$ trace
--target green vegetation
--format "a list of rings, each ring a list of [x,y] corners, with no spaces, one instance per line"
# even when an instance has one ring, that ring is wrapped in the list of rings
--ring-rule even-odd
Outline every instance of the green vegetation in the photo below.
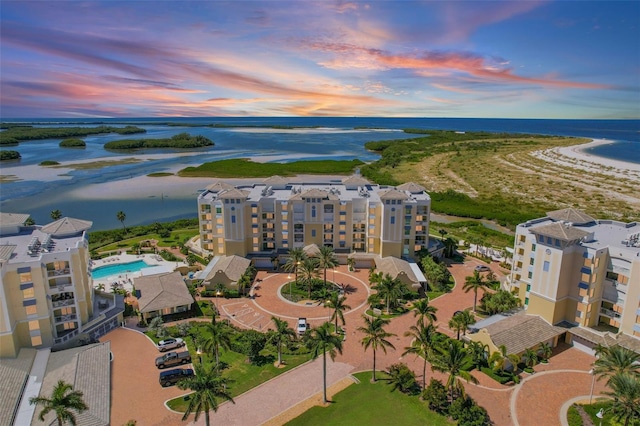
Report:
[[[163,247],[176,246],[182,243],[187,239],[199,234],[198,233],[198,218],[191,219],[182,219],[172,222],[134,226],[127,228],[127,240],[123,229],[117,229],[91,232],[89,238],[91,251],[108,251],[120,249],[124,247],[131,247],[146,240],[153,239],[158,240],[158,246]]]
[[[45,160],[38,164],[41,166],[50,166],[59,165],[60,163],[56,161],[50,160]]]
[[[169,138],[153,139],[132,139],[113,141],[109,142],[104,145],[104,149],[118,150],[122,150],[148,148],[177,148],[182,149],[199,148],[208,146],[212,146],[215,144],[209,139],[200,135],[193,136],[187,133],[180,133]]]
[[[146,130],[133,126],[117,127],[108,126],[86,127],[37,128],[30,126],[9,126],[6,131],[0,132],[0,145],[13,144],[29,140],[58,139],[72,137],[81,137],[99,134],[116,133],[124,135],[129,134],[145,133]]]
[[[436,229],[446,231],[447,235],[457,241],[462,240],[471,242],[475,244],[477,243],[483,246],[500,247],[513,247],[514,243],[514,236],[503,233],[489,228],[482,223],[470,220],[466,220],[449,223],[444,223],[432,221],[430,225],[432,231]]]
[[[59,145],[61,147],[80,147],[85,148],[86,144],[83,140],[75,138],[69,138],[61,141]]]
[[[171,176],[175,175],[173,173],[165,172],[157,172],[155,173],[151,173],[146,176],[151,177],[162,177]]]
[[[299,425],[312,425],[316,424],[331,425],[380,424],[394,424],[409,425],[413,424],[434,425],[447,425],[451,424],[446,418],[427,409],[427,404],[423,402],[416,396],[411,396],[398,392],[390,392],[390,388],[382,382],[370,383],[370,372],[362,372],[353,375],[359,380],[359,384],[353,384],[335,395],[332,399],[333,403],[327,407],[313,407],[287,424],[292,426]]]
[[[78,170],[100,169],[101,168],[120,165],[127,164],[133,164],[142,162],[142,160],[134,158],[122,158],[124,159],[112,160],[103,160],[91,162],[81,163],[68,164],[58,165],[57,168],[68,168]]]
[[[20,159],[21,157],[20,153],[18,151],[8,150],[0,150],[0,161],[3,161]]]
[[[300,174],[318,174],[322,175],[326,174],[345,175],[352,173],[354,169],[364,164],[362,161],[356,159],[349,161],[321,160],[315,161],[299,161],[287,163],[258,163],[245,159],[229,159],[213,162],[205,163],[197,167],[188,167],[178,172],[178,176],[191,177],[209,177],[230,178],[253,177],[267,177],[275,175],[286,176],[292,176]]]
[[[567,419],[569,426],[583,426],[582,418],[581,417],[575,404],[571,406],[568,408]]]

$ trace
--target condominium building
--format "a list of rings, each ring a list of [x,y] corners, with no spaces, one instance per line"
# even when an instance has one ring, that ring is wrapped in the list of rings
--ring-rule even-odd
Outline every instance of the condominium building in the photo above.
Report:
[[[90,261],[87,234],[92,222],[70,218],[63,218],[43,226],[24,226],[29,214],[0,213],[0,357],[14,357],[22,347],[44,348],[69,345],[77,338],[84,337],[88,339],[97,337],[119,324],[124,305],[121,299],[112,295],[94,296],[89,268]]]
[[[356,174],[341,180],[311,183],[273,176],[260,183],[236,186],[220,181],[209,186],[198,196],[198,210],[201,246],[208,254],[244,256],[282,252],[312,244],[333,247],[336,253],[359,253],[382,256],[411,257],[418,251],[429,246],[429,233],[430,197],[422,186],[412,183],[406,183],[397,187],[372,184]]]
[[[547,213],[546,217],[532,220],[519,225],[516,230],[513,264],[509,282],[512,289],[517,289],[527,313],[539,315],[550,324],[568,323],[582,329],[572,330],[574,343],[592,347],[594,343],[601,343],[596,337],[606,333],[610,336],[628,335],[640,338],[640,223],[626,223],[609,220],[597,220],[578,210],[570,208]],[[640,340],[635,339],[633,347],[640,347]]]

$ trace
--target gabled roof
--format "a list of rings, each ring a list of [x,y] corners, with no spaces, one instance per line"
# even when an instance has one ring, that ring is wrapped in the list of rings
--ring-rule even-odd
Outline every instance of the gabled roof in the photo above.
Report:
[[[303,251],[308,257],[312,257],[316,256],[320,254],[320,250],[317,244],[313,243],[303,247]]]
[[[361,185],[359,186],[370,184],[368,180],[364,178],[360,175],[352,175],[347,177],[346,177],[341,180],[341,183],[345,185]]]
[[[180,273],[175,272],[145,276],[139,277],[134,279],[134,287],[140,294],[138,301],[139,308],[141,313],[151,312],[173,307],[193,304],[194,300],[189,291]]]
[[[77,234],[85,231],[91,228],[93,222],[67,217],[65,217],[41,227],[41,232],[47,233],[53,236],[63,236]]]
[[[268,186],[271,185],[285,185],[289,183],[288,179],[285,178],[278,175],[274,175],[264,179],[262,183]]]
[[[218,181],[206,187],[206,189],[212,192],[218,192],[226,190],[234,189],[235,187],[232,185],[226,182],[222,181]]]
[[[18,245],[12,244],[6,244],[4,245],[0,245],[0,261],[4,261],[10,259],[17,246]]]
[[[375,258],[376,265],[376,269],[384,274],[389,274],[393,279],[397,278],[401,274],[405,274],[408,278],[408,279],[414,283],[419,283],[419,281],[415,275],[408,261],[391,256],[389,256],[382,258]]]
[[[549,340],[567,331],[566,328],[551,325],[537,315],[529,315],[521,312],[489,325],[484,328],[489,334],[494,344],[498,347],[504,345],[507,350],[507,354],[519,354],[529,348],[533,348],[542,342]]]
[[[565,241],[570,241],[577,240],[590,235],[590,233],[567,224],[559,222],[551,223],[531,228],[531,233],[538,234],[555,238]]]
[[[221,272],[227,276],[230,281],[237,282],[245,272],[252,262],[244,257],[233,255],[231,256],[220,256],[213,267],[204,279],[205,281],[209,281],[217,274]]]
[[[32,365],[36,354],[36,350],[32,348],[21,348],[16,358],[3,358],[0,364],[0,388],[2,391],[2,398],[0,398],[0,424],[8,425],[12,424],[12,418],[16,409],[18,408],[25,384],[27,382]]]
[[[403,191],[393,188],[392,189],[384,190],[385,191],[380,191],[379,196],[381,200],[405,200],[409,198],[409,196]]]
[[[397,187],[398,190],[407,191],[413,194],[425,192],[426,190],[424,187],[413,182],[408,182],[398,186]]]
[[[295,195],[290,198],[292,200],[303,200],[309,198],[317,198],[333,200],[338,200],[339,198],[337,195],[333,194],[328,191],[315,188],[313,188],[303,192]]]
[[[567,208],[549,212],[547,212],[547,216],[556,221],[563,221],[572,223],[576,225],[582,225],[587,224],[592,222],[596,222],[596,219],[579,210],[572,208]]]
[[[218,198],[223,199],[232,199],[247,198],[249,194],[249,191],[234,188],[225,191],[221,193],[218,197]]]
[[[19,226],[24,224],[24,222],[31,216],[28,214],[14,213],[10,213],[0,212],[0,226]]]

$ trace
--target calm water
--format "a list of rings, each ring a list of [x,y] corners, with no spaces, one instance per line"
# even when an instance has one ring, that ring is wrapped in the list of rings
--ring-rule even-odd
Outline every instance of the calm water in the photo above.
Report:
[[[441,129],[468,131],[515,132],[611,139],[616,143],[595,148],[590,153],[604,157],[640,163],[640,120],[562,120],[382,118],[153,118],[81,120],[62,119],[22,120],[31,122],[36,121],[44,126],[59,125],[133,124],[146,129],[148,133],[137,135],[102,135],[83,138],[87,144],[86,149],[59,149],[59,139],[24,142],[15,148],[23,156],[19,163],[4,163],[0,174],[11,175],[14,168],[37,164],[44,160],[66,162],[108,157],[112,159],[133,157],[133,153],[115,153],[106,151],[101,147],[108,141],[131,138],[153,138],[168,137],[183,132],[203,135],[216,142],[214,147],[204,148],[196,156],[170,156],[141,163],[90,170],[78,170],[70,172],[70,179],[46,181],[29,180],[2,184],[0,195],[0,210],[7,212],[23,212],[32,214],[37,223],[47,223],[51,209],[59,209],[65,215],[92,220],[94,230],[114,228],[120,226],[114,215],[120,209],[127,213],[127,226],[195,216],[197,189],[177,196],[166,197],[159,194],[138,200],[117,200],[105,199],[98,193],[91,199],[77,199],[70,195],[71,190],[93,184],[116,181],[124,185],[132,177],[228,158],[265,157],[269,161],[289,161],[311,159],[359,159],[372,162],[379,156],[364,149],[366,141],[411,138],[399,130],[406,128]],[[319,126],[322,128],[279,131],[271,129],[227,129],[200,127],[169,127],[166,122],[178,122],[194,124],[209,124],[214,123],[250,125]],[[170,150],[145,150],[137,155],[172,153]],[[366,130],[353,130],[359,127],[371,128]],[[21,120],[2,120],[16,122]]]

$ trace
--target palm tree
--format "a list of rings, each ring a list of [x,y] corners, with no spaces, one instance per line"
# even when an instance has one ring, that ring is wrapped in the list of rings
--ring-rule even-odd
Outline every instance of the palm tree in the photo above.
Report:
[[[64,422],[68,422],[74,426],[77,424],[75,415],[72,410],[79,414],[87,410],[89,406],[82,400],[83,393],[79,391],[74,391],[72,385],[61,380],[59,380],[54,388],[50,398],[42,396],[34,397],[29,398],[29,405],[39,405],[44,406],[38,417],[39,421],[44,421],[44,416],[54,410],[59,426],[62,426]]]
[[[539,362],[539,358],[538,357],[537,352],[530,348],[527,348],[523,354],[522,359],[524,363],[527,367],[532,368]]]
[[[306,257],[306,255],[303,248],[291,248],[288,253],[289,256],[284,266],[284,270],[288,272],[295,272],[295,282],[297,286],[298,275],[298,271],[299,267],[302,262]]]
[[[208,336],[204,338],[202,345],[204,351],[213,354],[215,357],[215,363],[216,367],[219,366],[219,361],[220,349],[231,350],[231,343],[232,329],[227,326],[224,322],[215,322],[215,315],[211,322],[205,325],[205,335],[208,331]]]
[[[287,322],[276,317],[272,316],[271,318],[274,323],[276,328],[271,336],[270,342],[276,346],[278,350],[278,365],[280,366],[282,363],[282,346],[296,338],[296,334],[294,330],[290,328]]]
[[[468,327],[476,322],[475,317],[467,310],[456,312],[449,322],[449,327],[457,331],[457,340],[460,340],[460,331],[462,331],[465,336]]]
[[[302,281],[307,283],[308,291],[308,296],[311,300],[311,292],[313,284],[314,279],[318,277],[318,260],[315,258],[305,258],[300,266],[300,273],[302,277]]]
[[[414,316],[418,317],[417,322],[419,324],[424,324],[425,318],[431,324],[437,321],[436,313],[438,309],[435,307],[430,305],[428,297],[423,299],[421,299],[414,303]]]
[[[474,360],[474,364],[479,368],[488,365],[488,360],[489,346],[480,342],[474,341],[469,341],[467,348],[471,354]]]
[[[550,344],[546,342],[542,342],[538,347],[538,354],[540,355],[541,359],[545,361],[549,359],[553,353],[553,349]]]
[[[594,374],[598,375],[599,379],[603,377],[609,377],[609,382],[613,375],[626,373],[640,379],[640,355],[619,345],[615,345],[608,348],[594,363]]]
[[[304,335],[308,346],[311,350],[313,359],[317,358],[322,352],[323,358],[323,403],[328,403],[326,391],[327,386],[326,381],[326,356],[328,352],[332,360],[334,360],[337,353],[342,354],[342,339],[331,332],[332,325],[329,321],[316,328],[312,328],[309,332]]]
[[[445,250],[444,248],[445,257],[450,258],[454,255],[458,247],[458,242],[452,238],[448,236],[444,241]]]
[[[126,219],[126,214],[122,211],[118,211],[116,214],[117,220],[121,222],[123,226],[125,233],[127,232],[126,226],[125,226],[124,222]]]
[[[245,272],[240,278],[237,283],[238,285],[238,290],[244,295],[246,288],[250,287],[251,285],[251,276],[249,275]]]
[[[319,248],[318,265],[319,268],[323,269],[324,273],[324,284],[326,288],[327,282],[327,268],[334,268],[338,265],[338,261],[335,256],[333,248],[328,246],[323,246]]]
[[[493,270],[489,270],[485,277],[486,285],[489,288],[495,289],[499,289],[500,287],[499,286],[500,282],[497,278]]]
[[[418,322],[417,326],[411,326],[409,330],[403,335],[413,338],[410,346],[406,347],[402,355],[413,354],[423,358],[423,377],[422,388],[426,390],[426,371],[427,361],[432,357],[435,346],[439,339],[439,335],[436,330],[436,326],[431,323],[425,325],[423,322]]]
[[[445,229],[439,229],[438,232],[439,232],[441,236],[441,240],[444,240],[444,236],[448,233]]]
[[[483,278],[478,271],[474,271],[473,275],[465,277],[465,284],[463,285],[463,289],[467,294],[470,290],[474,290],[474,297],[473,312],[476,312],[477,299],[478,289],[482,289],[486,288],[486,283]]]
[[[392,305],[395,306],[397,299],[401,297],[405,292],[406,288],[402,282],[398,278],[394,279],[387,273],[381,280],[378,284],[372,287],[373,289],[377,290],[377,294],[385,301],[386,307],[386,312],[389,313]]]
[[[329,299],[325,302],[324,306],[329,308],[333,310],[330,320],[335,322],[335,332],[338,333],[338,318],[342,322],[342,326],[346,324],[344,317],[344,311],[351,309],[351,307],[345,304],[346,298],[342,296],[337,292],[332,292]]]
[[[62,216],[62,214],[60,210],[56,209],[50,212],[50,217],[55,221],[61,218]]]
[[[518,356],[513,354],[507,354],[507,349],[505,345],[501,345],[498,347],[499,351],[494,352],[489,358],[488,362],[494,370],[498,370],[502,372],[505,370],[506,362],[507,361],[513,365],[514,369],[516,368],[519,361],[520,360]]]
[[[624,426],[629,425],[630,421],[640,419],[640,380],[638,377],[628,373],[617,373],[611,377],[608,384],[613,391],[604,393],[614,398],[610,410],[618,421],[624,420]]]
[[[478,381],[474,376],[470,374],[468,370],[472,368],[474,363],[471,354],[467,352],[459,341],[450,340],[448,346],[439,346],[436,348],[437,354],[433,357],[432,366],[433,370],[450,374],[445,386],[449,389],[451,400],[454,401],[454,391],[457,391],[459,395],[464,396],[464,386],[456,379],[459,377],[466,380],[467,382],[478,383]]]
[[[375,371],[376,367],[376,352],[379,347],[386,353],[388,347],[396,350],[392,343],[387,340],[390,337],[395,336],[395,334],[386,332],[383,327],[389,324],[390,320],[377,317],[371,317],[364,315],[363,316],[366,326],[358,328],[358,331],[364,333],[364,336],[361,341],[365,351],[371,346],[373,353],[373,367],[372,382],[376,381]]]
[[[351,257],[348,257],[347,262],[348,267],[349,271],[353,271],[355,270],[355,266],[356,262],[355,258]]]
[[[205,425],[210,426],[210,410],[217,412],[219,399],[230,401],[235,404],[235,403],[228,390],[229,379],[221,376],[218,370],[211,365],[194,364],[195,375],[179,381],[177,385],[180,389],[193,391],[189,396],[189,404],[181,420],[185,421],[191,413],[195,413],[195,418],[196,422],[203,411],[205,415]]]

